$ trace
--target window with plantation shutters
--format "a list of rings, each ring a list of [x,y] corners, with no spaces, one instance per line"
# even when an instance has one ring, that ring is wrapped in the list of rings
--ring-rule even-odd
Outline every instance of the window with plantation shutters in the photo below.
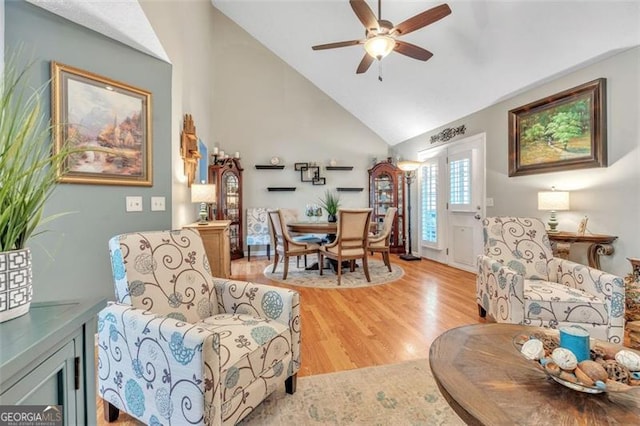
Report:
[[[449,209],[452,211],[468,211],[473,210],[472,205],[472,172],[470,150],[449,158],[449,186],[450,184]]]
[[[421,236],[423,243],[432,244],[438,243],[438,164],[437,159],[434,160],[423,164],[421,171],[421,183],[420,187],[421,193]]]

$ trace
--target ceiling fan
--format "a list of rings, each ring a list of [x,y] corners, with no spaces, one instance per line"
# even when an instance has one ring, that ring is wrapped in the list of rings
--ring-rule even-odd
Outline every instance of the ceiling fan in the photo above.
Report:
[[[431,52],[416,45],[399,40],[400,37],[431,24],[449,15],[452,11],[446,3],[432,8],[410,18],[395,26],[390,21],[381,19],[381,0],[378,0],[378,19],[364,0],[350,0],[350,4],[354,12],[364,26],[366,38],[362,40],[353,40],[312,46],[312,50],[320,50],[344,47],[363,44],[366,52],[356,71],[357,74],[365,73],[369,68],[375,59],[380,60],[389,54],[392,50],[409,57],[423,61],[427,60],[433,56]]]

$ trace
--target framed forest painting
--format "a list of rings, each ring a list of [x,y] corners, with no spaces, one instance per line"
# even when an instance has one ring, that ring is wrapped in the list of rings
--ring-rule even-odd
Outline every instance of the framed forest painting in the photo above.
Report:
[[[58,172],[59,182],[90,184],[145,186],[152,186],[151,109],[151,93],[142,89],[63,64],[52,62],[52,120],[54,143],[54,153],[59,152],[64,143],[73,148],[82,148],[81,152],[70,155],[65,164]]]
[[[513,176],[607,166],[606,125],[606,79],[601,78],[512,110],[508,112],[509,128],[509,176]]]

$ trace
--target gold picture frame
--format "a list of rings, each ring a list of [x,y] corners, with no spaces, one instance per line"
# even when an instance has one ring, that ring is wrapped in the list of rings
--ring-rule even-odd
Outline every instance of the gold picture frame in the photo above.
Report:
[[[60,152],[63,145],[82,148],[83,152],[71,154],[66,162],[58,171],[58,181],[66,183],[137,186],[152,186],[151,102],[151,93],[145,90],[67,65],[51,61],[52,83],[52,103],[53,149],[54,153]]]
[[[606,79],[600,78],[509,111],[509,177],[515,176],[607,166],[606,91]]]

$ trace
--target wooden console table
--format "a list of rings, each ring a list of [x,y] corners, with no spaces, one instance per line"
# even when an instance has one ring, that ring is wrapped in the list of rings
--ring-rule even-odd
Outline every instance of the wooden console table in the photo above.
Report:
[[[194,223],[184,226],[184,228],[196,229],[199,233],[202,239],[210,266],[212,276],[218,278],[231,278],[231,264],[230,241],[229,233],[231,221],[227,220],[218,220],[216,221],[210,221],[205,224]]]
[[[588,234],[582,235],[572,232],[561,231],[556,233],[548,233],[549,239],[554,247],[557,256],[564,259],[568,258],[570,250],[570,246],[575,243],[584,243],[589,244],[588,249],[588,263],[590,267],[600,269],[600,264],[599,257],[602,255],[611,255],[614,251],[612,244],[618,237],[609,235],[597,234]]]

